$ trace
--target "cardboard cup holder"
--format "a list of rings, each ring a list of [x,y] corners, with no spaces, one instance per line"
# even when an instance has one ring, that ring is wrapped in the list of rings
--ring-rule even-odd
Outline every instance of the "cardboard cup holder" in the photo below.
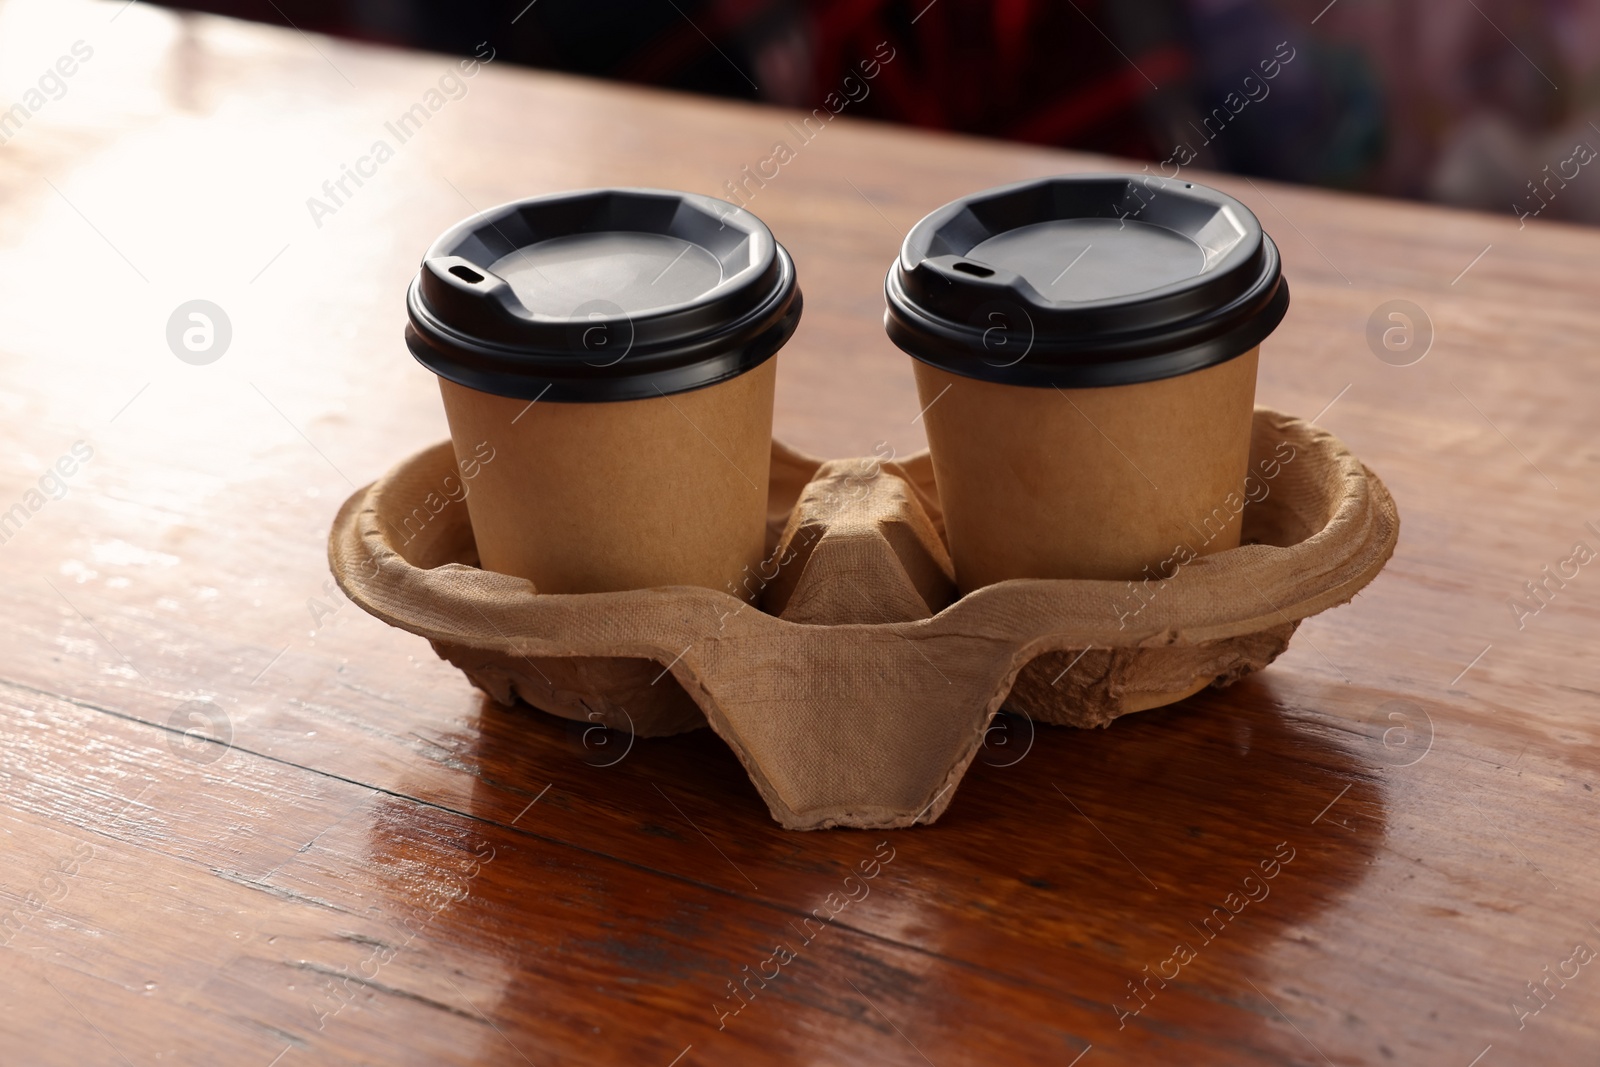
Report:
[[[1041,722],[1103,727],[1120,715],[1161,706],[1264,667],[1285,650],[1300,620],[1348,601],[1384,567],[1398,539],[1398,510],[1381,480],[1327,432],[1266,408],[1255,409],[1249,478],[1212,515],[1242,510],[1243,545],[1204,556],[1180,547],[1138,581],[1010,579],[957,598],[928,453],[896,459],[817,460],[773,442],[767,562],[744,581],[743,595],[687,586],[592,594],[540,595],[529,581],[479,569],[466,507],[450,504],[419,526],[415,508],[456,471],[448,441],[415,455],[345,501],[329,536],[332,574],[352,600],[381,620],[429,639],[435,650],[501,705],[522,701],[551,714],[650,738],[709,725],[735,751],[776,821],[791,829],[904,827],[940,817],[1001,706]],[[1196,543],[1203,541],[1206,516],[1196,516]]]

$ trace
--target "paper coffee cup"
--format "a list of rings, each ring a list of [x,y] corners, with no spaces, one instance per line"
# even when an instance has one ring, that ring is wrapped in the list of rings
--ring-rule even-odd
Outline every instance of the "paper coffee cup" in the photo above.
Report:
[[[1287,311],[1289,295],[1275,246],[1248,207],[1215,189],[1146,175],[1086,175],[1028,181],[975,194],[939,208],[912,228],[886,281],[888,336],[912,357],[950,549],[962,593],[1009,578],[1167,580],[1194,558],[1239,545],[1241,512],[1249,494],[1249,450],[1258,347]]]
[[[521,200],[464,220],[433,243],[408,294],[407,344],[417,360],[437,374],[461,473],[461,489],[483,568],[530,579],[543,593],[580,593],[696,584],[743,595],[746,570],[757,571],[764,548],[775,369],[773,357],[797,326],[802,304],[792,260],[758,218],[721,201],[694,194],[642,189],[600,189]]]

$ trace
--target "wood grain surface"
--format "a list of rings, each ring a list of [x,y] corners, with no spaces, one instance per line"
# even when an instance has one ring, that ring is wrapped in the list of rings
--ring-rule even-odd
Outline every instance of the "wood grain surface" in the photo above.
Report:
[[[120,3],[0,2],[0,102],[33,100],[0,145],[0,518],[0,834],[0,1064],[779,1064],[1580,1064],[1600,1055],[1596,712],[1600,705],[1600,449],[1599,232],[1201,175],[1252,206],[1282,248],[1294,306],[1261,355],[1260,402],[1320,420],[1388,481],[1404,520],[1396,559],[1358,601],[1307,622],[1279,663],[1237,685],[1088,732],[1003,720],[937,826],[912,831],[787,833],[773,824],[731,753],[710,733],[632,742],[487,702],[420,640],[370,619],[331,589],[324,556],[329,520],[352,489],[447,433],[435,383],[403,349],[403,290],[430,239],[467,213],[514,197],[602,183],[720,192],[786,142],[792,156],[749,202],[793,253],[807,300],[804,322],[779,361],[777,435],[814,454],[843,456],[922,446],[911,368],[883,337],[881,279],[907,226],[948,199],[992,184],[1116,162],[836,119],[802,143],[788,113],[486,65],[464,78],[455,59],[390,51]],[[168,321],[192,299],[222,308],[232,336],[200,366],[176,357]],[[1368,340],[1369,318],[1394,299],[1421,307],[1431,342],[1380,360]],[[347,165],[369,173],[327,212],[306,207]],[[401,145],[387,127],[419,102],[429,117]]]

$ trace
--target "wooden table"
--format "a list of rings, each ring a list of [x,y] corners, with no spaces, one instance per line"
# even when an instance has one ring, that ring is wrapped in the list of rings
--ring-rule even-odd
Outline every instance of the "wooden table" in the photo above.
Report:
[[[1236,685],[1092,733],[1011,723],[1009,748],[995,735],[938,825],[910,831],[786,833],[773,824],[729,750],[707,731],[597,755],[562,721],[489,703],[419,639],[370,619],[330,588],[323,543],[337,503],[398,459],[446,435],[435,386],[401,346],[402,292],[430,238],[469,211],[518,196],[602,183],[719,191],[786,141],[796,154],[749,202],[794,253],[808,302],[804,324],[781,358],[778,435],[825,456],[922,445],[909,365],[881,334],[881,278],[907,226],[953,196],[1000,182],[1114,162],[840,120],[798,148],[788,113],[487,66],[317,222],[307,208],[456,62],[120,4],[10,0],[0,10],[10,100],[84,41],[93,53],[0,147],[0,362],[5,378],[0,510],[24,506],[5,531],[0,770],[0,1061],[9,1064],[938,1064],[1544,1064],[1593,1062],[1600,1039],[1600,856],[1596,853],[1600,568],[1573,561],[1575,541],[1599,550],[1599,233],[1204,175],[1251,206],[1281,245],[1295,304],[1263,357],[1260,401],[1327,425],[1388,480],[1405,522],[1395,561],[1358,601],[1309,621],[1277,665]],[[1435,336],[1420,363],[1376,359],[1366,340],[1369,315],[1397,298],[1425,308]],[[186,364],[168,347],[168,317],[196,298],[224,309],[232,339],[214,363]],[[890,856],[868,895],[803,943],[798,923],[873,855]],[[729,995],[782,941],[796,957],[743,1001]],[[1538,612],[1508,603],[1553,572]],[[1223,923],[1211,910],[1247,890],[1259,896]]]

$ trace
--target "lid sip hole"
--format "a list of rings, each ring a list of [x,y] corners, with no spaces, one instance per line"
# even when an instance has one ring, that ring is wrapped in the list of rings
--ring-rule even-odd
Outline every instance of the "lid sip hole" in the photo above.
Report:
[[[464,265],[457,264],[449,268],[449,273],[471,284],[477,284],[485,281],[484,276]]]
[[[992,276],[995,272],[991,269],[974,263],[963,261],[958,261],[951,266],[953,270],[981,278]]]

